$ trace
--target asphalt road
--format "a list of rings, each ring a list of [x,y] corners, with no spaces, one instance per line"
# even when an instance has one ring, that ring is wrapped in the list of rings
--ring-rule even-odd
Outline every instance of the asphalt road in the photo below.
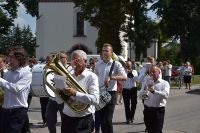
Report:
[[[191,91],[189,91],[184,89],[178,90],[180,89],[171,89],[170,93],[170,97],[168,99],[166,110],[165,121],[163,131],[165,133],[200,133],[200,86],[193,86]],[[124,105],[116,105],[113,122],[114,132],[117,133],[143,133],[145,128],[143,121],[143,106],[141,100],[138,100],[138,102],[135,116],[134,123],[129,125],[128,126],[125,122]],[[42,125],[41,112],[40,107],[39,98],[34,97],[31,102],[30,108],[28,114],[29,112],[29,117],[31,125],[31,132],[34,133],[48,133],[48,131],[47,127],[43,128]],[[59,133],[60,131],[60,118],[58,113],[58,117],[57,132]]]

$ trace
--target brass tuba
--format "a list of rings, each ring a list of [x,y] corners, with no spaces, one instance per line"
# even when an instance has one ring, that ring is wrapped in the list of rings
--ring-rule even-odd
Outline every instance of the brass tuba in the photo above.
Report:
[[[53,73],[54,74],[60,75],[65,77],[66,79],[66,84],[71,87],[75,89],[80,92],[85,93],[87,93],[85,89],[81,87],[81,85],[74,79],[70,73],[62,63],[60,62],[59,57],[58,55],[54,57],[50,63],[46,64],[47,65],[43,68],[45,69],[44,76],[44,84],[48,86],[55,94],[58,97],[62,100],[63,100],[65,104],[69,106],[69,108],[73,110],[74,112],[79,113],[86,111],[89,107],[91,105],[84,103],[83,103],[79,101],[74,100],[70,97],[66,95],[65,95],[63,91],[59,90],[56,88],[50,83],[47,80],[48,75]]]

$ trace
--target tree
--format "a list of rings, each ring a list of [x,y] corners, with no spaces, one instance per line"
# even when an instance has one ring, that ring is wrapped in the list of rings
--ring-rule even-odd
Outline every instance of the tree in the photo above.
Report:
[[[170,38],[180,39],[181,49],[181,55],[184,60],[185,61],[193,58],[200,55],[198,50],[196,49],[200,49],[200,45],[193,45],[199,43],[200,43],[200,39],[197,39],[200,37],[197,37],[200,29],[200,23],[199,25],[200,19],[200,1],[196,0],[192,1],[188,0],[180,0],[182,1],[176,0],[158,0],[152,7],[152,9],[157,11],[157,15],[161,17],[160,27],[163,33],[164,32]]]
[[[18,26],[14,27],[13,28],[13,29],[9,31],[9,34],[8,35],[0,36],[0,48],[1,54],[6,54],[7,49],[13,46],[22,46],[27,51],[28,55],[32,57],[33,56],[35,56],[35,48],[37,47],[36,43],[36,39],[33,35],[31,31],[29,26],[25,27],[24,25],[23,29]]]
[[[20,0],[25,7],[26,8],[26,12],[32,16],[33,17],[39,18],[37,17],[39,17],[38,4],[39,0]]]
[[[184,62],[183,61],[180,57],[179,50],[180,52],[180,44],[176,42],[170,42],[167,46],[170,48],[161,48],[161,54],[159,58],[157,59],[160,61],[170,60],[173,65],[182,65],[180,64]]]
[[[0,3],[0,36],[8,34],[8,32],[11,26],[13,26],[14,19],[17,17],[17,13],[18,1],[16,0],[6,0],[3,2],[2,0]]]
[[[122,30],[126,32],[125,37],[129,38],[125,41],[129,42],[131,42],[130,41],[134,43],[135,49],[136,60],[141,60],[140,58],[142,54],[145,58],[147,56],[146,53],[147,48],[150,47],[151,44],[153,39],[155,39],[157,35],[157,30],[156,23],[151,20],[151,19],[147,17],[147,10],[148,12],[147,4],[152,1],[150,0],[144,0],[140,1],[136,0],[133,0],[129,8],[129,11],[127,16],[128,22],[128,24],[123,25]]]
[[[26,26],[24,26],[21,32],[22,44],[22,45],[26,50],[30,56],[35,56],[36,48],[37,47],[38,47],[36,44],[36,37],[34,37],[31,31],[30,26],[24,27]]]
[[[96,45],[99,53],[101,50],[102,46],[104,42],[111,43],[114,47],[114,51],[116,54],[120,54],[121,52],[121,44],[119,36],[121,26],[125,21],[125,15],[127,11],[127,9],[126,7],[128,6],[129,0],[115,0],[117,1],[107,0],[102,1],[100,0],[90,0],[86,1],[78,0],[73,0],[74,4],[75,2],[76,7],[80,7],[82,12],[83,12],[83,18],[91,23],[91,25],[99,29],[98,36],[98,40],[97,38]]]

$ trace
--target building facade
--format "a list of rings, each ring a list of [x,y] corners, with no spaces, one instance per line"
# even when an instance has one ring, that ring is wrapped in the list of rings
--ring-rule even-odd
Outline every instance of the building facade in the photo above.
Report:
[[[87,46],[91,52],[91,53],[88,54],[98,54],[97,51],[95,44],[98,34],[98,30],[94,27],[90,25],[89,21],[84,21],[80,16],[82,11],[78,8],[74,8],[74,3],[70,0],[40,0],[38,5],[39,9],[39,16],[36,22],[36,35],[37,39],[36,41],[38,46],[36,49],[36,58],[38,59],[43,58],[45,59],[47,55],[51,54],[55,54],[59,52],[60,51],[67,51],[74,45],[78,43],[81,43]],[[121,40],[122,50],[121,54],[126,60],[129,56],[131,59],[135,59],[135,53],[133,48],[130,48],[130,46],[127,42],[123,41],[123,36],[122,38],[123,33],[121,33],[120,36]],[[154,50],[153,48],[153,53],[155,53]]]
[[[97,54],[97,50],[95,44],[96,38],[97,40],[98,30],[90,25],[91,24],[86,21],[82,21],[80,17],[80,9],[76,8],[74,8],[74,3],[69,0],[40,0],[39,5],[39,18],[37,19],[36,26],[37,45],[39,45],[36,50],[36,58],[38,59],[42,57],[44,58],[48,55],[50,54],[54,54],[62,50],[67,51],[71,48],[74,44],[81,43],[87,46],[92,53],[90,54]]]

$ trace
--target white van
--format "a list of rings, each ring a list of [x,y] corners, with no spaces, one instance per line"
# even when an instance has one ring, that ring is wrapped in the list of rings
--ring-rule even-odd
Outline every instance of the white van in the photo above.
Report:
[[[98,59],[96,60],[99,61],[101,59],[100,56],[101,55],[87,55],[87,64],[89,64],[89,60],[94,57]]]

